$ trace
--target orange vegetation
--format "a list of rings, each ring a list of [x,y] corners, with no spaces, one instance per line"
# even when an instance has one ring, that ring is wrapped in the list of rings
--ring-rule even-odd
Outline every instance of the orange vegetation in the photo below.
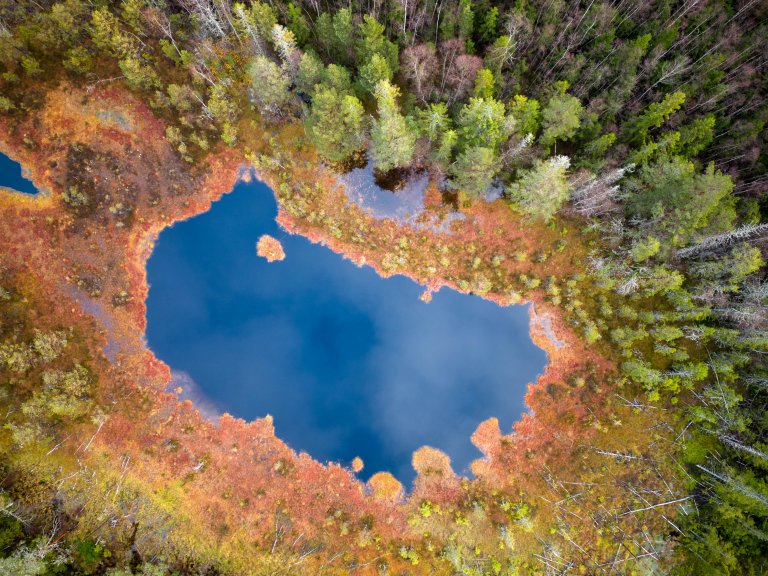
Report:
[[[281,243],[276,239],[268,234],[264,234],[259,239],[257,243],[257,254],[261,257],[265,258],[268,262],[281,261],[285,258],[285,253]]]

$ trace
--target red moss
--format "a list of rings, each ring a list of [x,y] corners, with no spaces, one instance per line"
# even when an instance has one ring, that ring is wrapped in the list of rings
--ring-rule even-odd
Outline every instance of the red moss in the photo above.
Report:
[[[258,256],[265,258],[268,262],[281,261],[285,258],[285,253],[281,243],[276,239],[270,235],[264,234],[258,240],[256,249]]]

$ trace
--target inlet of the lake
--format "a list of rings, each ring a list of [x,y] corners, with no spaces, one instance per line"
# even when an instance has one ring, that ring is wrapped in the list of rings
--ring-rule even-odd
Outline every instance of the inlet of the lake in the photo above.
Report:
[[[30,194],[36,194],[38,191],[32,182],[27,178],[21,165],[6,155],[0,153],[0,187],[7,188],[19,192]]]
[[[162,231],[148,265],[148,344],[158,357],[172,367],[175,385],[185,388],[209,414],[226,412],[248,420],[272,414],[277,435],[298,451],[305,451],[321,461],[336,461],[347,465],[357,455],[366,462],[362,477],[387,469],[404,482],[412,480],[411,453],[425,444],[438,448],[450,455],[456,472],[464,472],[480,453],[470,444],[470,436],[480,422],[495,415],[507,431],[525,409],[523,399],[528,383],[534,381],[545,365],[545,353],[531,342],[526,306],[501,307],[480,298],[443,289],[427,305],[418,298],[423,289],[405,277],[380,278],[370,267],[358,267],[327,248],[281,230],[275,222],[277,207],[271,190],[260,182],[241,183],[207,212]],[[285,248],[286,260],[270,263],[256,254],[255,244],[262,233],[277,237]]]

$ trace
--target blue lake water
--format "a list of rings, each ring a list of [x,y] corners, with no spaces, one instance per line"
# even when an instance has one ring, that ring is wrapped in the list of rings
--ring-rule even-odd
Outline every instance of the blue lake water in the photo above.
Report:
[[[24,176],[21,165],[4,154],[0,154],[0,187],[6,187],[23,193],[34,194],[38,192],[33,183]]]
[[[326,248],[280,230],[274,220],[278,209],[270,189],[260,183],[241,183],[206,213],[162,231],[148,265],[149,292],[147,337],[150,348],[173,369],[175,382],[193,390],[199,405],[210,413],[227,412],[247,420],[272,414],[277,434],[293,448],[321,460],[348,463],[357,455],[365,461],[364,478],[386,469],[405,482],[412,480],[411,452],[426,444],[448,452],[458,473],[480,455],[468,439],[478,424],[489,417],[497,416],[506,432],[521,415],[526,387],[544,369],[546,354],[530,341],[527,308],[520,306],[501,308],[478,297],[441,290],[428,305],[418,299],[423,289],[403,276],[382,279],[369,267],[360,268]],[[265,232],[281,240],[287,259],[272,264],[257,256],[254,244]]]

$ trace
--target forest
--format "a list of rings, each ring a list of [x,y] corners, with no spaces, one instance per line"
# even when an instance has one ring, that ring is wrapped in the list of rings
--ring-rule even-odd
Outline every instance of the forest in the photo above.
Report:
[[[408,523],[423,539],[377,543],[394,558],[392,567],[371,560],[371,574],[597,574],[756,575],[768,572],[768,129],[768,3],[760,0],[357,0],[233,1],[227,0],[0,0],[0,112],[6,127],[20,126],[43,108],[46,94],[62,84],[128,91],[150,109],[180,165],[193,172],[222,151],[237,150],[259,170],[274,175],[280,207],[293,217],[313,223],[313,187],[295,184],[294,169],[312,161],[338,174],[371,161],[381,185],[393,187],[424,171],[446,200],[467,211],[485,203],[490,191],[500,191],[504,213],[541,242],[529,253],[510,244],[511,257],[486,264],[478,257],[450,279],[462,290],[551,305],[586,349],[610,360],[615,370],[566,374],[545,393],[567,405],[572,392],[615,397],[613,448],[575,456],[586,471],[547,513],[534,495],[506,490],[486,478],[476,486],[424,481]],[[352,561],[332,546],[290,549],[277,558],[279,521],[267,520],[275,542],[246,551],[250,573],[209,546],[160,546],[152,556],[136,550],[137,525],[109,535],[110,521],[94,514],[77,514],[91,490],[108,502],[115,471],[93,461],[90,480],[65,493],[50,475],[76,469],[81,456],[54,449],[74,435],[82,446],[108,418],[107,365],[85,327],[43,322],[50,309],[32,274],[13,269],[11,253],[0,253],[0,403],[5,414],[0,435],[0,575],[352,574]],[[73,176],[62,189],[60,209],[75,236],[110,217],[127,229],[139,225],[138,210],[111,205],[87,178]],[[88,149],[70,149],[68,170],[86,173]],[[596,404],[583,428],[599,434],[609,419]],[[623,513],[604,510],[618,490],[634,503]],[[475,521],[489,534],[480,545],[460,530]],[[412,245],[391,248],[416,268],[420,247]],[[630,447],[642,436],[653,436],[653,458]],[[175,530],[149,519],[152,543]],[[542,486],[557,484],[544,464],[532,474]],[[310,551],[321,556],[312,570],[292,562]],[[445,494],[463,490],[467,504],[453,511]],[[365,247],[367,233],[338,227],[338,238],[354,234]],[[422,453],[436,470],[446,468],[439,455]],[[630,422],[663,423],[654,434]],[[156,497],[135,484],[136,501]],[[520,268],[503,277],[501,260]],[[500,465],[499,479],[515,472]],[[553,264],[574,261],[573,271]],[[159,506],[173,520],[172,506]]]

